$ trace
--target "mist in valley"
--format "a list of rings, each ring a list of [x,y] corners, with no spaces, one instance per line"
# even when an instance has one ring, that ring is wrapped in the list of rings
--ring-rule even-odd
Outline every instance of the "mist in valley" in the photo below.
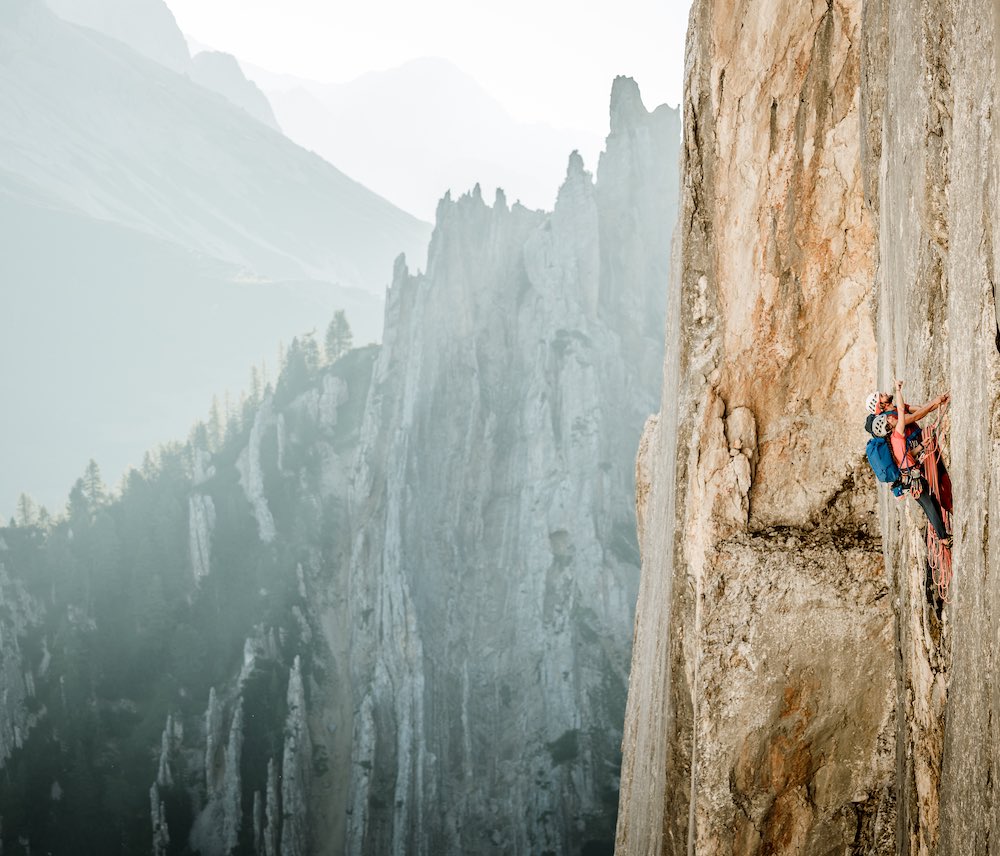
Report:
[[[368,68],[321,69],[247,43],[248,57],[226,53],[247,39],[220,1],[215,21],[161,0],[7,0],[0,9],[0,337],[4,351],[0,536],[0,848],[6,854],[594,854],[614,852],[621,746],[639,566],[633,467],[645,419],[660,408],[671,242],[679,200],[680,108],[654,103],[617,58],[647,47],[639,20],[624,21],[600,63],[588,42],[601,27],[580,30],[580,72],[554,32],[552,56],[491,93],[487,65],[469,70],[475,51],[437,57],[417,37],[397,63],[373,42]],[[567,93],[548,121],[522,92],[554,90]],[[644,62],[679,80],[682,53]],[[682,41],[687,7],[675,12],[675,45]]]

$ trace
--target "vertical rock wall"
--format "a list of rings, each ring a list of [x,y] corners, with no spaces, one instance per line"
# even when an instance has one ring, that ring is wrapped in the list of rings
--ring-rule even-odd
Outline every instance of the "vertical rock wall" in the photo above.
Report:
[[[894,717],[893,624],[877,528],[874,486],[862,465],[862,402],[874,376],[875,346],[870,300],[875,235],[862,193],[859,110],[861,3],[701,0],[693,5],[687,52],[681,202],[668,321],[662,412],[648,424],[637,467],[642,574],[626,722],[617,848],[619,854],[892,852],[894,824]]]
[[[995,93],[1000,9],[988,2],[879,2],[865,5],[863,86],[866,196],[877,222],[879,257],[877,280],[878,378],[883,388],[902,377],[907,400],[919,402],[949,388],[954,398],[945,419],[946,451],[954,486],[954,577],[949,604],[942,604],[928,591],[922,517],[912,503],[882,502],[882,527],[898,627],[898,763],[899,811],[898,852],[905,854],[994,853],[1000,833],[993,783],[998,759],[996,661],[998,572],[1000,556],[988,522],[999,512],[998,461],[1000,366],[995,294],[995,247],[1000,236],[996,215],[998,160]]]
[[[595,181],[574,153],[552,215],[509,205],[501,192],[491,208],[476,191],[440,205],[426,274],[411,274],[400,261],[388,297],[384,345],[373,378],[351,508],[359,524],[352,558],[351,615],[360,616],[351,645],[355,716],[348,851],[356,854],[569,853],[611,844],[631,614],[638,577],[629,465],[645,414],[655,405],[672,200],[672,164],[660,160],[678,138],[677,114],[665,107],[647,113],[632,80],[618,79],[612,94],[612,132]]]

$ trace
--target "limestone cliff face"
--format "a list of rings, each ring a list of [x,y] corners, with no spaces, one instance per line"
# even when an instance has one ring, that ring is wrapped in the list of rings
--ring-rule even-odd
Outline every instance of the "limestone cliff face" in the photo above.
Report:
[[[644,416],[642,404],[655,402],[656,372],[641,372],[661,355],[662,284],[667,262],[669,171],[657,163],[677,137],[676,114],[664,108],[648,114],[632,81],[619,79],[612,94],[612,133],[595,182],[574,153],[552,215],[507,205],[501,192],[489,207],[478,191],[440,203],[427,274],[411,274],[400,260],[388,298],[385,342],[374,375],[353,502],[360,526],[352,554],[351,612],[364,618],[354,629],[352,650],[369,652],[352,669],[356,713],[348,851],[357,854],[570,853],[611,841],[631,611],[639,574],[632,532],[630,460]],[[646,209],[658,215],[634,230]]]
[[[646,427],[637,468],[642,572],[625,734],[618,853],[892,853],[894,822],[894,628],[875,511],[874,486],[857,451],[863,444],[861,403],[876,371],[870,287],[876,261],[874,225],[863,198],[860,141],[861,2],[776,3],[699,0],[692,9],[687,56],[681,200],[668,326],[662,412]]]
[[[952,602],[943,606],[928,593],[920,517],[916,509],[887,500],[881,505],[882,531],[897,620],[899,837],[898,852],[908,854],[995,853],[1000,832],[994,785],[998,759],[996,669],[998,544],[989,527],[999,510],[998,462],[1000,362],[995,293],[995,250],[1000,234],[996,211],[998,165],[996,79],[1000,46],[1000,12],[994,3],[866,3],[863,34],[865,193],[879,231],[876,288],[879,383],[889,388],[894,378],[904,378],[906,399],[918,402],[950,387],[954,399],[944,421],[955,502]]]

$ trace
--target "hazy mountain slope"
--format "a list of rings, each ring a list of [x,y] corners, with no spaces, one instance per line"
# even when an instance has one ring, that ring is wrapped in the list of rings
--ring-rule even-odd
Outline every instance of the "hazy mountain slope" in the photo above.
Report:
[[[119,40],[141,53],[174,70],[182,71],[187,68],[190,58],[184,38],[171,11],[162,0],[45,0],[48,6],[63,19],[102,32]]]
[[[18,370],[4,374],[4,409],[18,417],[4,420],[1,439],[19,452],[0,469],[0,514],[9,515],[20,491],[57,507],[90,456],[98,459],[113,482],[126,464],[138,464],[144,449],[183,431],[205,411],[213,393],[244,386],[250,365],[274,354],[279,340],[315,327],[321,332],[336,308],[345,308],[360,343],[380,338],[383,289],[400,250],[423,255],[429,229],[210,91],[100,33],[62,21],[37,0],[13,0],[0,6],[0,212],[5,225],[0,277],[4,303],[1,360]],[[266,288],[277,281],[297,287]]]
[[[281,131],[266,95],[252,82],[245,77],[235,57],[227,53],[216,51],[202,51],[192,56],[189,74],[198,84],[220,93],[252,116],[275,130]]]
[[[0,517],[11,515],[18,492],[26,491],[55,511],[63,506],[71,484],[93,456],[112,482],[127,464],[139,465],[146,449],[169,438],[183,437],[195,419],[205,417],[213,395],[247,388],[250,366],[265,360],[274,367],[278,342],[317,327],[320,337],[335,309],[345,308],[360,344],[380,337],[382,300],[365,292],[317,282],[260,283],[238,281],[233,267],[128,229],[77,214],[24,204],[0,192],[0,232],[5,238],[0,264],[5,310],[0,315],[0,358],[9,369],[0,374],[0,398],[9,417],[0,421],[0,446],[9,451],[0,470]]]
[[[279,130],[269,103],[261,90],[245,77],[235,58],[228,54],[211,50],[203,51],[192,57],[187,43],[168,7],[160,0],[55,0],[45,0],[47,6],[64,20],[90,28],[118,40],[135,51],[189,77],[200,85],[219,93],[254,117],[273,128]]]
[[[591,167],[601,144],[599,135],[516,122],[474,79],[447,61],[423,58],[386,71],[372,72],[346,84],[324,84],[269,74],[246,64],[247,75],[266,91],[282,128],[292,139],[313,150],[377,192],[420,217],[431,217],[438,197],[446,190],[460,191],[478,182],[485,188],[502,187],[512,201],[519,200],[531,208],[551,208],[562,178],[566,151],[579,149]]]
[[[44,191],[58,206],[117,222],[269,276],[322,278],[379,292],[385,284],[393,257],[402,250],[422,257],[429,228],[214,94],[98,33],[62,22],[38,3],[14,0],[0,17],[0,116],[0,160],[7,170]]]

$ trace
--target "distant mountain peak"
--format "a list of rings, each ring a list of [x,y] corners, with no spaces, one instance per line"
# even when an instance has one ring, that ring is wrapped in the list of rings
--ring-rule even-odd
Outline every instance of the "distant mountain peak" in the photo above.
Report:
[[[573,150],[569,156],[567,167],[566,181],[570,181],[579,177],[589,175],[585,169],[583,157],[578,150]]]
[[[552,207],[565,169],[567,151],[578,148],[596,161],[602,137],[594,132],[556,128],[542,123],[521,123],[479,81],[449,60],[438,57],[418,57],[386,70],[368,72],[346,83],[323,83],[270,73],[250,65],[243,65],[247,75],[265,90],[282,130],[293,140],[315,152],[377,192],[418,216],[430,218],[442,193],[449,187],[458,192],[479,182],[484,189],[503,187],[510,200],[520,200],[533,210]]]
[[[648,112],[644,106],[639,87],[637,83],[632,77],[619,76],[613,81],[610,105],[610,123],[611,133],[616,133],[635,126],[648,116]]]

